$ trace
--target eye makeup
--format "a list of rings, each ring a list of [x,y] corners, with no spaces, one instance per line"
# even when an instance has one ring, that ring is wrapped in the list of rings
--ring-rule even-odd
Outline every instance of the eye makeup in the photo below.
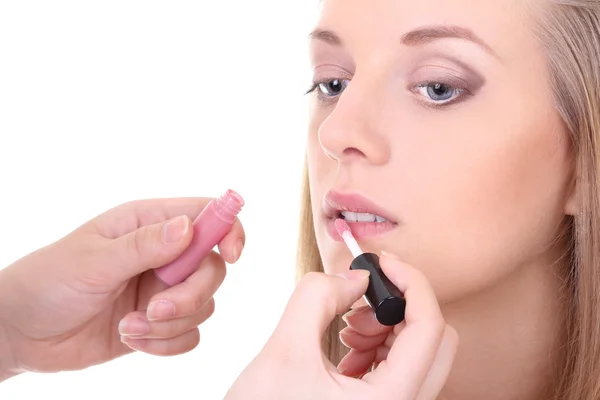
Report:
[[[313,78],[310,86],[305,94],[316,93],[319,102],[326,104],[334,102],[337,97],[346,89],[353,75],[346,69],[336,65],[328,64],[323,64],[315,68]]]
[[[418,96],[417,100],[429,107],[438,108],[446,107],[463,101],[475,95],[485,84],[485,80],[482,75],[477,72],[465,63],[453,57],[440,57],[430,58],[425,62],[416,63],[417,66],[408,71],[407,88],[414,96]],[[431,98],[436,92],[444,89],[449,90],[457,96],[448,100],[437,101]]]
[[[398,60],[399,68],[397,79],[406,82],[405,87],[413,98],[418,101],[421,105],[429,108],[440,109],[463,102],[476,95],[486,82],[482,74],[450,51],[425,51],[414,55],[408,54],[404,60]],[[318,102],[324,106],[334,104],[348,86],[353,76],[347,69],[335,63],[330,62],[315,66],[313,81],[306,94],[315,92]],[[390,85],[394,85],[392,74],[390,80]]]

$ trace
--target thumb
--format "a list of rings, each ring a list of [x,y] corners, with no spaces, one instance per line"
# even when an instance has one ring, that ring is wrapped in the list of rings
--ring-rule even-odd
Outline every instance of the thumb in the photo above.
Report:
[[[305,275],[298,284],[289,301],[272,338],[281,351],[288,354],[292,358],[313,357],[318,354],[321,361],[321,339],[325,331],[336,315],[347,312],[350,307],[365,293],[368,285],[369,272],[365,270],[351,270],[337,276],[333,276],[317,272],[311,272]]]
[[[115,272],[118,276],[119,281],[124,281],[150,269],[158,268],[176,259],[188,246],[192,238],[191,220],[188,216],[184,215],[160,223],[144,226],[114,240],[111,246],[113,251],[109,255],[112,259],[107,260],[109,264],[115,266]]]

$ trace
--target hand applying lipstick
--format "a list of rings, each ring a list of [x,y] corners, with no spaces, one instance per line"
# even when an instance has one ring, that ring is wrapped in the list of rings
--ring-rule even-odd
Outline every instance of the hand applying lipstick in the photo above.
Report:
[[[392,332],[378,344],[359,353],[351,351],[337,369],[323,354],[321,344],[323,334],[336,315],[345,312],[366,292],[369,285],[369,270],[351,270],[337,276],[332,276],[315,272],[305,275],[296,288],[275,331],[259,354],[242,373],[226,395],[225,400],[246,400],[250,399],[277,400],[335,399],[354,400],[374,399],[381,400],[434,400],[438,397],[452,366],[458,341],[456,331],[446,324],[441,313],[435,294],[424,276],[417,270],[388,255],[382,255],[380,259],[381,269],[389,279],[406,297],[405,321],[395,326]],[[374,363],[380,357],[376,367],[359,378],[349,376],[348,371],[363,371],[352,376],[360,375]]]
[[[335,226],[339,234],[343,239],[354,257],[355,257],[350,266],[351,270],[368,270],[370,274],[369,284],[365,296],[367,302],[373,310],[379,323],[385,326],[393,326],[401,322],[404,318],[406,302],[401,292],[390,282],[381,269],[379,265],[379,258],[376,254],[363,252],[354,238],[350,228],[346,222],[340,218],[335,221]]]

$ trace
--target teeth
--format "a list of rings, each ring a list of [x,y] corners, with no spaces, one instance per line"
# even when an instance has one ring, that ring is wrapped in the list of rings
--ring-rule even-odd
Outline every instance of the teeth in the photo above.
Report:
[[[346,211],[340,212],[346,221],[355,222],[386,222],[387,220],[380,216],[374,214],[366,213],[358,213]]]

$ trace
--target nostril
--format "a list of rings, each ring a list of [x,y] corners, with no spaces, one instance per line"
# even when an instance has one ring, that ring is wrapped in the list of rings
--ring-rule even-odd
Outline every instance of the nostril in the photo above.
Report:
[[[343,152],[344,155],[348,156],[352,156],[365,157],[365,153],[358,149],[354,147],[349,147],[351,148],[346,148]]]

